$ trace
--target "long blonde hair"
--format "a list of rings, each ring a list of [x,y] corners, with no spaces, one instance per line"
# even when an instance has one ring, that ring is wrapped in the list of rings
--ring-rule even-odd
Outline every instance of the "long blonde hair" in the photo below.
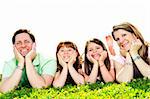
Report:
[[[114,39],[115,41],[114,32],[120,29],[122,29],[129,32],[134,34],[137,38],[138,40],[139,38],[142,43],[142,45],[138,52],[140,56],[141,56],[143,60],[147,60],[146,61],[149,65],[149,61],[147,57],[148,57],[148,44],[150,44],[146,42],[143,37],[139,31],[135,26],[128,22],[123,22],[125,23],[122,23],[118,25],[113,26],[112,36]]]

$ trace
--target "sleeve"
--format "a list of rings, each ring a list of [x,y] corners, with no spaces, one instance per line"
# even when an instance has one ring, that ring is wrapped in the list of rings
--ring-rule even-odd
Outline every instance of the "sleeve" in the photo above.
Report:
[[[5,62],[4,65],[2,73],[2,79],[5,78],[10,77],[8,76],[12,76],[11,75],[15,69],[16,68],[11,66],[13,65],[11,65],[7,62]]]
[[[110,59],[115,61],[123,65],[125,63],[125,59],[121,58],[123,57],[119,55],[114,55],[116,56],[111,56],[111,58]]]
[[[45,63],[43,67],[43,71],[42,74],[48,74],[52,76],[54,76],[56,72],[57,67],[56,62],[56,60],[52,59],[50,60],[49,60]]]

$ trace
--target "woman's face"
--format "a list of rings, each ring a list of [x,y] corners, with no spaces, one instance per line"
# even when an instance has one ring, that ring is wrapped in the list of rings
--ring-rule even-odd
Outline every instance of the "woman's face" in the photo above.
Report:
[[[92,42],[90,42],[87,47],[87,54],[91,56],[96,60],[100,60],[99,59],[101,55],[101,53],[103,50],[102,46]]]
[[[58,53],[62,58],[64,62],[69,62],[71,58],[72,55],[75,55],[73,54],[77,51],[70,47],[61,47],[58,52]]]
[[[121,50],[129,51],[130,47],[131,49],[132,41],[136,39],[134,37],[136,36],[133,36],[133,34],[125,30],[121,29],[118,30],[114,32],[114,37],[119,46]]]

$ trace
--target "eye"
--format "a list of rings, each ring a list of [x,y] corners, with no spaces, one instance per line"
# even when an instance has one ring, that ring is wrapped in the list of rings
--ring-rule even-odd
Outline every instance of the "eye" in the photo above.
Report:
[[[100,47],[96,47],[96,49],[100,49]]]
[[[25,39],[25,44],[27,44],[31,42],[27,40],[26,41]]]
[[[72,51],[72,49],[67,50],[70,51]]]
[[[124,37],[128,34],[122,34],[122,37]]]
[[[62,50],[61,48],[60,52],[64,52],[63,48]]]
[[[93,49],[89,49],[88,52],[94,51],[93,50]]]
[[[119,38],[116,38],[115,41],[119,41]]]
[[[18,45],[21,45],[21,42],[17,42],[14,44]]]

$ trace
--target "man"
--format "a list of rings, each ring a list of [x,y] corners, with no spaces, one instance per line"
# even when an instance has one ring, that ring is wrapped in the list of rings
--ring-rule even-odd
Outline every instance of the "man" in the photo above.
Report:
[[[12,60],[5,62],[5,65],[3,70],[3,74],[2,83],[0,87],[0,91],[2,92],[6,92],[10,90],[14,89],[19,86],[31,86],[34,88],[41,88],[50,86],[53,80],[54,75],[56,71],[57,66],[56,65],[56,61],[52,59],[51,60],[47,59],[44,59],[40,54],[36,53],[36,45],[34,35],[29,32],[29,31],[25,29],[21,29],[17,31],[16,31],[13,36],[12,39],[13,46],[15,58],[12,59]]]

